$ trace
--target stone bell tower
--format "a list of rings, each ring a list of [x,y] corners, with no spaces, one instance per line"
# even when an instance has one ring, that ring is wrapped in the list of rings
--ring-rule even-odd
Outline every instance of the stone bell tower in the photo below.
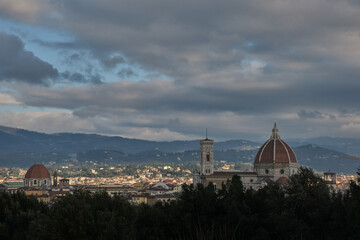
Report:
[[[201,153],[200,160],[200,175],[209,175],[213,174],[214,169],[213,150],[214,140],[208,139],[206,136],[206,139],[200,140],[200,155]]]

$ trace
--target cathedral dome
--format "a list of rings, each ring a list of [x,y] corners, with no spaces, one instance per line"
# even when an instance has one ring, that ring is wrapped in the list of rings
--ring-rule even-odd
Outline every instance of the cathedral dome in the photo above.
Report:
[[[276,125],[276,123],[274,123],[274,127],[272,131],[272,134],[269,140],[264,143],[260,148],[255,158],[254,164],[264,163],[297,163],[297,161],[294,153],[290,146],[285,142],[281,139],[278,133],[278,129]]]
[[[39,164],[35,164],[29,168],[25,175],[25,179],[35,179],[50,178],[50,175],[48,170],[43,165]]]

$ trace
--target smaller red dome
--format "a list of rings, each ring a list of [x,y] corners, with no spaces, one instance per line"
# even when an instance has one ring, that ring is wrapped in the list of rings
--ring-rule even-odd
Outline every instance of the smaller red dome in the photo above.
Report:
[[[50,175],[48,170],[43,165],[39,164],[35,164],[29,168],[25,175],[25,179],[33,179],[50,178]]]
[[[288,178],[284,177],[280,177],[280,178],[276,180],[276,184],[277,183],[281,185],[288,185],[289,183],[289,182]]]

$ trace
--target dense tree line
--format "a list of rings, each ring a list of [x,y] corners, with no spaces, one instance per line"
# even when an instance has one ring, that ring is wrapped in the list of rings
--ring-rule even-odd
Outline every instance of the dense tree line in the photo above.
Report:
[[[133,206],[120,196],[110,197],[104,191],[94,194],[78,191],[59,200],[52,205],[47,205],[21,193],[12,194],[0,193],[0,239],[360,239],[360,190],[359,181],[350,183],[350,189],[344,193],[331,190],[320,177],[314,174],[312,170],[307,168],[301,168],[298,174],[291,177],[289,186],[282,186],[271,182],[266,186],[257,191],[251,189],[245,190],[240,178],[235,176],[216,192],[211,184],[206,187],[199,185],[195,188],[191,185],[183,185],[183,191],[178,200],[164,205],[159,203],[154,206],[143,205]]]

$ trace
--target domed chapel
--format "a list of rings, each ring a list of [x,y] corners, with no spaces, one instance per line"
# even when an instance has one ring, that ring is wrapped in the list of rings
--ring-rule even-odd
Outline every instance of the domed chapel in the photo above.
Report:
[[[51,184],[51,177],[49,172],[46,168],[46,167],[40,164],[33,164],[28,170],[25,175],[24,182],[24,187],[33,188],[50,188]]]
[[[254,172],[228,171],[214,171],[213,147],[214,141],[207,138],[200,141],[200,171],[196,172],[193,177],[193,181],[194,185],[201,183],[205,185],[211,182],[216,186],[220,187],[224,183],[235,175],[240,176],[245,188],[250,188],[257,189],[265,185],[267,181],[271,180],[281,184],[287,184],[289,176],[296,173],[298,168],[298,164],[294,152],[288,144],[280,138],[279,131],[275,122],[271,136],[259,149],[254,160]]]

